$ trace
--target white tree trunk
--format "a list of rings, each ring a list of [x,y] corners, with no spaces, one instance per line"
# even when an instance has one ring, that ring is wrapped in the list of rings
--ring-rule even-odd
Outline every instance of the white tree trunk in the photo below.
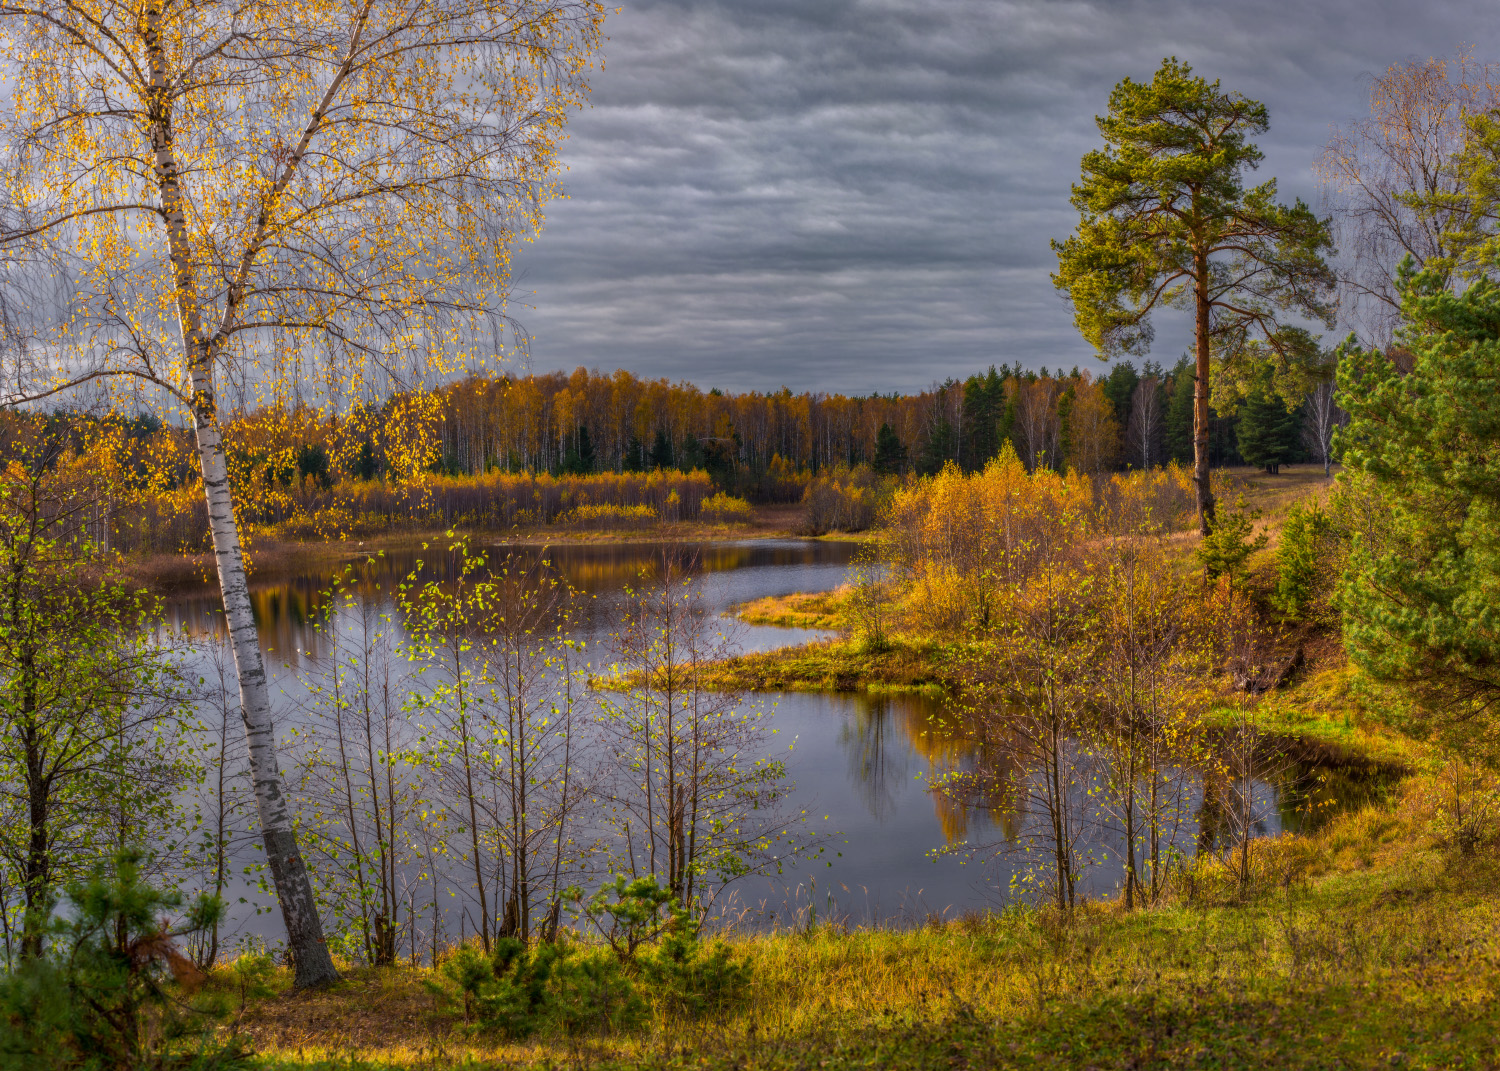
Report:
[[[284,919],[294,963],[296,988],[317,987],[339,980],[327,948],[307,871],[301,856],[279,770],[268,683],[249,597],[243,555],[232,506],[223,443],[207,373],[200,368],[193,376],[195,431],[224,611],[239,684],[240,705],[248,746],[252,781],[267,863]]]
[[[283,915],[294,964],[296,989],[320,986],[339,980],[326,944],[279,774],[268,684],[249,598],[242,550],[233,511],[213,380],[214,349],[204,330],[202,302],[196,284],[194,252],[188,238],[188,222],[173,145],[169,95],[172,78],[161,26],[162,8],[148,6],[141,25],[150,65],[153,158],[174,281],[195,432],[222,599],[240,691],[241,711],[246,731],[252,779],[266,858]],[[226,297],[232,311],[235,295]]]

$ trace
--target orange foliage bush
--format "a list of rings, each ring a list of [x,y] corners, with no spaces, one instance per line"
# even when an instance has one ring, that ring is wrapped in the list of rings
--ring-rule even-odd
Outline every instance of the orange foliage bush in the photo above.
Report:
[[[978,473],[966,475],[951,463],[934,477],[908,482],[896,491],[883,516],[891,561],[906,583],[906,609],[920,627],[944,631],[992,625],[1001,589],[1013,590],[1026,579],[1061,519],[1067,519],[1074,539],[1106,538],[1110,533],[1129,530],[1132,534],[1172,531],[1192,521],[1193,501],[1189,474],[1175,466],[1151,471],[1089,476],[1072,470],[1065,474],[1041,467],[1029,473],[1008,442],[999,456]]]

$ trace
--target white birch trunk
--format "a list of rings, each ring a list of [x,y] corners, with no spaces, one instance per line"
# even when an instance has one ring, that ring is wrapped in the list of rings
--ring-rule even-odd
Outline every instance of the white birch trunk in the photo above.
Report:
[[[187,219],[173,147],[167,96],[170,80],[160,34],[161,10],[148,8],[144,33],[151,64],[151,86],[154,94],[152,134],[155,171],[171,259],[197,445],[226,623],[230,634],[249,753],[252,780],[266,858],[286,926],[298,989],[326,985],[339,979],[324,940],[319,916],[280,777],[268,684],[249,597],[243,555],[233,509],[213,381],[213,348],[204,332],[202,310],[196,283],[194,253],[187,236]]]
[[[287,931],[295,972],[294,986],[298,989],[328,985],[339,978],[323,937],[320,919],[280,775],[268,682],[249,597],[241,545],[233,512],[222,438],[213,407],[212,386],[202,368],[195,370],[193,418],[224,611],[239,684],[240,706],[247,740],[251,775],[266,858]]]

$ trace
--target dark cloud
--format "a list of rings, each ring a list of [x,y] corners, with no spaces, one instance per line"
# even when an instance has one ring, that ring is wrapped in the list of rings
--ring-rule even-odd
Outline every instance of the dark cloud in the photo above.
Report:
[[[606,68],[593,77],[592,106],[574,118],[563,152],[568,199],[552,204],[542,236],[517,257],[521,320],[534,337],[530,352],[537,371],[584,364],[737,389],[799,388],[851,391],[913,389],[999,361],[1064,367],[1095,360],[1072,328],[1070,310],[1050,285],[1050,239],[1066,237],[1074,221],[1067,194],[1113,84],[1123,77],[1147,78],[1169,53],[1269,106],[1272,119],[1262,176],[1277,176],[1285,196],[1318,197],[1312,166],[1332,127],[1363,110],[1369,77],[1397,60],[1447,54],[1468,42],[1482,59],[1495,54],[1492,12],[1480,3],[1298,2],[1231,3],[1214,0],[640,0],[607,20]],[[1170,363],[1186,341],[1180,323],[1160,323],[1156,357]]]

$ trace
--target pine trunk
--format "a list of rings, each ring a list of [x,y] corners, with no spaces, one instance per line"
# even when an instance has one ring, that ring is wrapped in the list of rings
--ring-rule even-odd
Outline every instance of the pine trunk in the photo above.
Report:
[[[1210,362],[1210,309],[1208,265],[1206,256],[1199,256],[1195,265],[1195,334],[1196,352],[1194,406],[1194,479],[1196,488],[1200,533],[1206,536],[1210,532],[1214,517],[1214,500],[1211,487],[1209,452],[1210,425],[1209,408]]]

